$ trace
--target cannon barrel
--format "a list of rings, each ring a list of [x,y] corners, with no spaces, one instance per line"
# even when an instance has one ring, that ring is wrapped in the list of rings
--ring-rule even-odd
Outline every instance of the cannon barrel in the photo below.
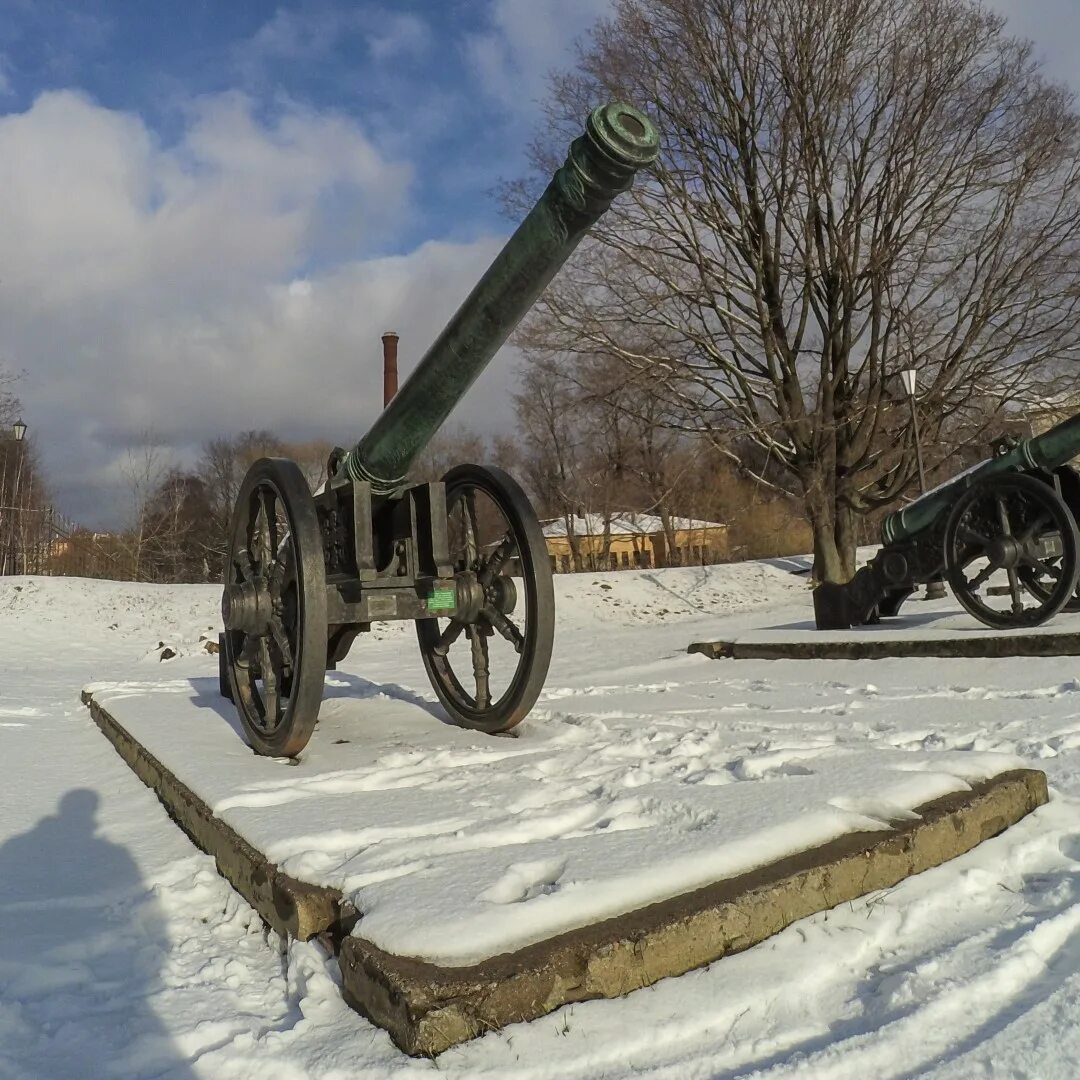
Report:
[[[985,461],[931,491],[901,510],[890,514],[882,523],[882,543],[889,544],[907,539],[933,523],[953,505],[960,494],[974,483],[994,475],[1014,471],[1041,470],[1050,473],[1080,454],[1080,415],[1066,420],[1040,435],[1023,440],[1006,454]]]
[[[584,236],[618,194],[630,188],[637,171],[657,158],[660,137],[646,116],[624,103],[612,103],[593,110],[583,134],[572,143],[566,159],[543,194],[373,426],[337,466],[355,480],[368,481],[374,494],[387,495],[403,486],[414,461]]]

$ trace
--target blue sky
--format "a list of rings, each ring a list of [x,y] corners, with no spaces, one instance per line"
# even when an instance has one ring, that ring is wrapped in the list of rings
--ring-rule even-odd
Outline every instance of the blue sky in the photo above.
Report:
[[[205,439],[266,426],[289,438],[351,442],[365,431],[379,410],[379,334],[389,327],[402,333],[402,369],[406,373],[493,257],[510,231],[490,192],[499,179],[521,175],[527,141],[536,133],[547,71],[570,64],[574,44],[612,0],[389,0],[375,2],[212,0],[0,0],[0,365],[22,374],[16,389],[60,509],[92,526],[118,525],[130,511],[126,470],[134,447],[149,434],[180,462],[193,460]],[[1052,75],[1075,82],[1080,60],[1080,5],[1074,0],[993,0],[1017,32],[1034,37]],[[517,357],[504,348],[453,417],[481,431],[510,430]]]
[[[149,434],[179,461],[193,461],[202,440],[255,427],[270,427],[290,438],[320,437],[347,444],[362,434],[378,412],[378,336],[388,326],[402,332],[402,365],[406,373],[500,246],[509,229],[491,193],[498,180],[521,174],[549,69],[568,63],[573,41],[606,10],[607,0],[388,0],[384,3],[90,0],[0,0],[0,286],[0,364],[22,373],[17,389],[55,496],[62,510],[91,525],[117,525],[128,512],[130,448]],[[516,358],[506,349],[454,418],[473,427],[507,431]]]
[[[251,97],[258,117],[270,122],[289,103],[351,116],[388,157],[409,159],[415,166],[412,192],[415,216],[387,242],[390,250],[404,251],[433,236],[469,236],[479,227],[503,227],[489,190],[498,179],[519,170],[547,70],[568,60],[572,43],[607,6],[602,0],[524,3],[513,0],[388,0],[384,3],[336,3],[326,0],[289,4],[237,0],[92,0],[78,4],[56,0],[0,0],[0,102],[6,112],[26,110],[43,90],[79,88],[105,109],[137,113],[165,145],[182,137],[195,99],[239,91]]]

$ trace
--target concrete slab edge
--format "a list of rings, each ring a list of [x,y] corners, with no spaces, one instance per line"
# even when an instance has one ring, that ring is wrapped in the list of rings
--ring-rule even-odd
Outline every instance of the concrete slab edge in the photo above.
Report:
[[[136,775],[154,792],[173,820],[201,850],[214,857],[219,871],[275,931],[305,940],[323,933],[338,937],[345,934],[356,918],[343,915],[340,892],[298,881],[284,874],[229,826],[214,815],[209,806],[149,752],[88,692],[84,690],[82,698],[96,724]]]
[[[1001,832],[1047,801],[1046,775],[1034,770],[1015,770],[919,807],[920,820],[897,822],[892,829],[848,835],[740,876],[468,967],[448,967],[386,953],[357,935],[344,938],[339,956],[347,1002],[387,1031],[402,1050],[414,1056],[434,1056],[454,1045],[512,1023],[534,1019],[569,1003],[598,998],[613,998],[749,948],[803,917],[896,885],[900,881],[960,855]]]
[[[892,639],[875,637],[846,641],[824,640],[747,642],[736,640],[694,642],[685,650],[690,654],[698,653],[712,659],[745,659],[766,660],[789,659],[843,659],[854,660],[921,657],[990,658],[1080,655],[1080,634],[1072,632],[1005,636],[975,633],[969,638],[927,639]]]

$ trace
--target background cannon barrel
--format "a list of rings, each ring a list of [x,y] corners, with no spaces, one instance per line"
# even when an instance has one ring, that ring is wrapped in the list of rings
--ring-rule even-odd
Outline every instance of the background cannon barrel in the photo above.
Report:
[[[636,172],[656,159],[660,143],[656,130],[644,115],[624,103],[611,103],[592,111],[583,134],[572,143],[567,157],[543,194],[379,418],[337,467],[355,479],[369,482],[374,494],[387,495],[402,486],[414,461],[587,232],[620,193],[630,188]]]
[[[948,512],[960,494],[974,483],[995,475],[1009,472],[1033,470],[1052,472],[1080,454],[1080,415],[1064,421],[1041,435],[1023,440],[1006,454],[988,460],[968,470],[884,519],[881,532],[883,544],[895,543],[913,536]]]

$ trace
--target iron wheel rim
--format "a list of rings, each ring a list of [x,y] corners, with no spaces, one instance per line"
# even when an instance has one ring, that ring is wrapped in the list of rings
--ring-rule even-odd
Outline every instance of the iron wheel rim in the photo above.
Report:
[[[452,719],[463,726],[494,733],[510,730],[528,714],[541,690],[549,666],[554,634],[554,603],[551,567],[540,526],[531,505],[518,484],[500,469],[463,464],[445,475],[448,519],[460,510],[465,518],[466,544],[470,518],[475,551],[456,567],[475,573],[485,591],[485,604],[474,621],[429,618],[416,623],[421,652],[433,689]],[[497,697],[483,697],[477,661],[482,658],[490,681],[492,653],[487,643],[497,636],[518,655],[514,671]],[[501,515],[505,528],[492,544],[481,543],[476,509],[469,511],[469,495],[483,494]],[[508,577],[516,561],[521,570],[518,606],[500,619],[498,606],[487,601],[487,587],[493,583],[496,595],[503,587],[497,578]],[[456,664],[451,658],[454,646],[467,641],[472,673],[472,691],[461,676],[465,650],[458,651]],[[524,619],[519,612],[524,602]]]
[[[1031,628],[1042,624],[1064,609],[1076,594],[1080,541],[1072,514],[1050,486],[1035,477],[1019,474],[995,477],[973,485],[965,491],[951,511],[945,530],[946,569],[950,586],[959,603],[978,620],[995,629]],[[994,574],[1006,571],[1012,608],[1007,611],[990,606],[978,592]],[[1032,545],[1041,537],[1056,533],[1061,537],[1062,553],[1042,561],[1033,553]],[[1014,565],[996,564],[993,555],[1003,536],[1020,551]],[[1032,589],[1030,579],[1042,572],[1056,579],[1052,587]],[[966,570],[980,558],[988,563],[970,578]],[[1024,593],[1036,599],[1036,605],[1027,608],[1023,602]],[[1054,559],[1060,559],[1060,566],[1053,566]]]
[[[285,459],[261,459],[253,464],[241,485],[230,527],[230,545],[224,575],[225,590],[247,585],[269,597],[272,611],[263,633],[225,627],[226,664],[234,701],[251,746],[259,753],[271,756],[295,756],[306,746],[316,722],[322,698],[326,643],[326,594],[322,548],[312,496],[298,466]]]

